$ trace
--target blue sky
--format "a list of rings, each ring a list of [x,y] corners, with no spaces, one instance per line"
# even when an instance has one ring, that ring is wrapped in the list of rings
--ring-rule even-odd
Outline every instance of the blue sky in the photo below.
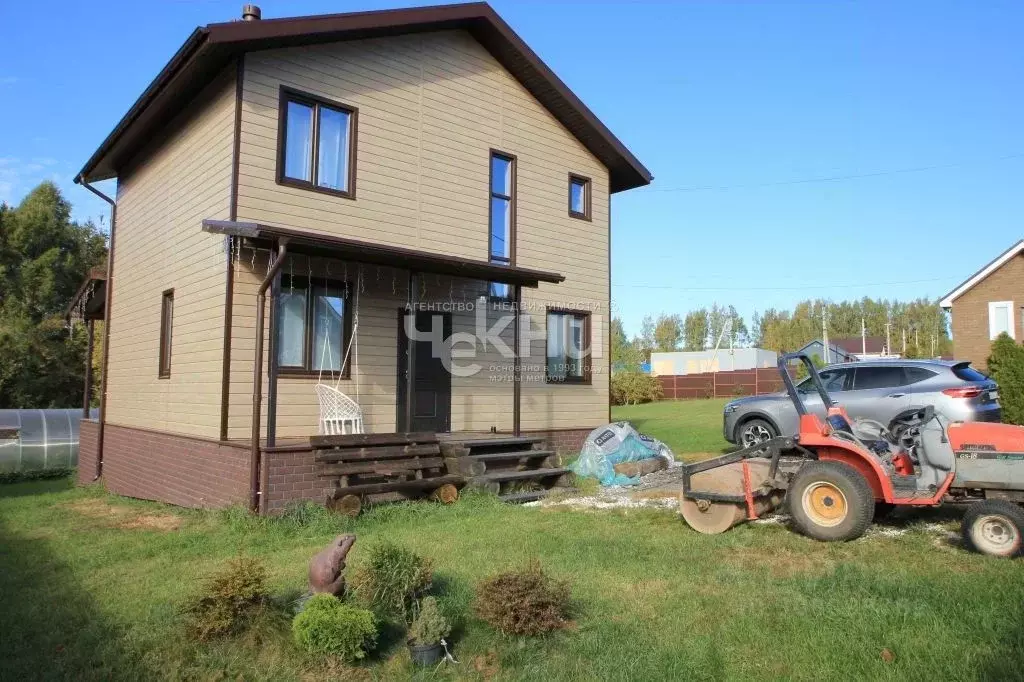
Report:
[[[679,312],[714,303],[733,304],[744,316],[770,306],[787,307],[802,298],[939,297],[1023,235],[1024,127],[1022,123],[1024,52],[1019,46],[1024,4],[943,2],[694,2],[631,4],[604,2],[497,2],[495,8],[656,175],[653,186],[617,195],[613,202],[613,303],[632,333],[645,313]],[[70,179],[195,26],[237,17],[241,1],[57,3],[40,1],[0,3],[0,103],[0,200],[16,203],[41,179],[53,178],[66,190],[79,218],[105,214],[104,206]],[[260,3],[267,17],[398,6],[397,2],[264,2]]]

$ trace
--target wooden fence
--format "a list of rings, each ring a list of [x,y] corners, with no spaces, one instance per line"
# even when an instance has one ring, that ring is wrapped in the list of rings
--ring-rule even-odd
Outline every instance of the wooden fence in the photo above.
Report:
[[[680,375],[662,375],[657,377],[662,386],[665,400],[678,399],[724,397],[766,394],[786,390],[777,368],[759,368],[757,369],[726,371]]]

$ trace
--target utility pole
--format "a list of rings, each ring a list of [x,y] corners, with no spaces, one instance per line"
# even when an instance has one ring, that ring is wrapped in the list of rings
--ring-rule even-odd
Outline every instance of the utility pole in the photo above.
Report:
[[[866,330],[865,319],[866,318],[862,317],[862,354],[866,354]]]
[[[904,326],[902,329],[902,354],[905,358],[906,354],[907,344],[907,338],[906,329]]]
[[[830,364],[830,352],[827,325],[827,310],[823,304],[822,311],[822,336],[825,356],[824,360],[825,364]]]
[[[885,356],[890,353],[891,345],[891,319],[887,317],[887,321],[885,325],[886,341],[884,352]]]

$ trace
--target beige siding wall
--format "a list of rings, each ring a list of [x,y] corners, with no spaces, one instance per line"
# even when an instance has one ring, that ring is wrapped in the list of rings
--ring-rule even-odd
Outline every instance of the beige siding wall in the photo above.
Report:
[[[234,67],[227,70],[189,105],[154,145],[138,156],[144,160],[122,174],[118,181],[116,239],[111,314],[107,420],[111,423],[213,438],[218,436],[220,408],[226,258],[223,239],[200,231],[203,218],[228,218],[235,101]],[[175,289],[171,378],[157,379],[162,291]]]
[[[608,171],[472,38],[464,32],[443,32],[247,54],[242,105],[238,218],[482,260],[488,257],[488,169],[490,148],[517,155],[517,265],[564,273],[566,282],[523,291],[537,337],[524,361],[523,429],[577,428],[602,424],[608,416]],[[279,87],[283,85],[359,108],[356,200],[275,184]],[[398,276],[397,295],[392,295],[389,275],[384,290],[364,296],[359,337],[359,397],[373,432],[394,429],[397,346],[397,308],[404,299],[404,274]],[[544,324],[546,305],[592,310],[595,365],[592,385],[550,385],[544,382]],[[500,381],[502,358],[489,348],[481,360],[485,372],[475,377],[453,379],[453,429],[511,428],[511,384]],[[246,437],[249,428],[254,293],[261,267],[236,279],[230,413],[230,437]],[[306,435],[315,427],[317,414],[311,379],[281,379],[278,435]],[[569,172],[593,178],[592,222],[571,218],[567,212]],[[449,288],[431,275],[425,278],[437,288],[439,300],[448,301]],[[472,320],[455,318],[456,331],[472,329]],[[376,267],[366,278],[375,281]]]

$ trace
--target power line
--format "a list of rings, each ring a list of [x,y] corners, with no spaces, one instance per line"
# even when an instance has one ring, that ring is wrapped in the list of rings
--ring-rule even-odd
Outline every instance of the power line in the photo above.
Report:
[[[626,283],[613,283],[612,287],[647,289],[657,289],[691,291],[785,291],[818,290],[841,288],[856,288],[905,285],[910,284],[930,283],[953,280],[949,277],[914,280],[864,283],[863,282],[808,286],[768,287],[764,286],[728,287],[702,287],[683,285],[634,284]]]
[[[997,157],[952,163],[913,167],[865,173],[815,177],[801,179],[760,183],[714,186],[698,186],[667,188],[651,187],[645,191],[651,192],[684,192],[717,191],[771,187],[802,184],[821,183],[870,178],[892,175],[914,173],[953,168],[984,163],[1015,159],[1024,157],[1024,152]]]

